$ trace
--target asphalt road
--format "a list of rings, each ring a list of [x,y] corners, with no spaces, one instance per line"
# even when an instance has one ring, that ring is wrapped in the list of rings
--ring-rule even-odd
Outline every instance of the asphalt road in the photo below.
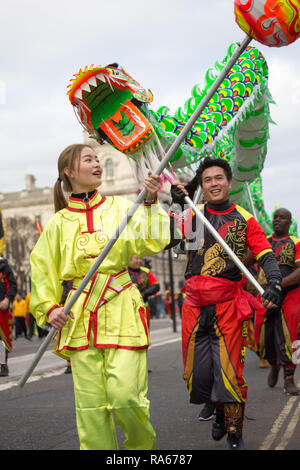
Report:
[[[35,336],[31,342],[20,337],[14,344],[14,349],[9,358],[10,377],[0,377],[0,450],[79,450],[76,430],[72,375],[65,375],[66,362],[47,351],[33,374],[23,388],[18,387],[18,381],[32,359],[40,344],[40,340]],[[190,405],[185,383],[182,378],[182,368],[180,334],[180,321],[176,322],[178,332],[174,332],[172,322],[168,319],[152,320],[151,329],[152,344],[148,352],[149,372],[149,392],[151,421],[157,433],[157,451],[164,451],[223,451],[226,446],[226,438],[218,442],[213,441],[210,435],[212,422],[199,422],[198,417],[201,406]],[[249,387],[244,428],[244,439],[248,450],[300,450],[300,397],[291,397],[283,392],[283,375],[273,390],[266,385],[268,369],[259,369],[257,356],[247,349],[245,375]],[[122,431],[117,431],[121,450],[123,438]],[[296,382],[300,387],[300,374],[296,369]]]

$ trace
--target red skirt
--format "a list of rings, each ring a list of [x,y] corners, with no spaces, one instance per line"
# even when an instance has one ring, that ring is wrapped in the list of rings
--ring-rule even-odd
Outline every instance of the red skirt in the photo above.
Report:
[[[11,351],[12,347],[12,339],[13,321],[11,312],[8,310],[0,310],[0,339],[3,343],[6,349],[6,350]]]
[[[300,325],[300,286],[288,292],[280,309],[271,309],[266,316],[266,309],[257,313],[255,317],[254,327],[255,339],[259,355],[267,359],[272,363],[277,363],[277,365],[288,365],[292,360],[294,351],[297,347],[296,343],[298,334],[298,329]]]

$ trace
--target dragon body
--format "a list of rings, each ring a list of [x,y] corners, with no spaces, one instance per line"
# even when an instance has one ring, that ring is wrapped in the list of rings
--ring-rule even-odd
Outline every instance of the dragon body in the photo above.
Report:
[[[266,62],[260,51],[254,47],[248,47],[230,71],[171,160],[169,169],[178,174],[183,173],[191,174],[197,167],[201,158],[212,154],[216,157],[226,159],[232,167],[234,183],[230,197],[232,201],[238,203],[251,212],[252,207],[248,190],[250,188],[257,218],[266,233],[271,233],[271,222],[264,208],[261,175],[267,152],[270,117],[269,105],[272,101],[268,88],[268,70]],[[207,71],[203,86],[195,85],[184,106],[178,108],[173,116],[165,105],[155,111],[149,107],[153,99],[151,91],[145,89],[122,68],[116,64],[86,68],[75,75],[70,84],[68,94],[81,123],[91,136],[101,143],[105,140],[129,157],[134,172],[139,182],[143,180],[148,169],[154,170],[163,156],[182,129],[238,46],[231,44],[223,61],[217,62],[213,68]]]

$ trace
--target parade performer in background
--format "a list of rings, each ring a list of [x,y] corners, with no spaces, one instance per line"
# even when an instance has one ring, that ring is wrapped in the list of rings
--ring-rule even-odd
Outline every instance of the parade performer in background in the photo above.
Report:
[[[142,260],[138,255],[133,255],[131,259],[128,267],[128,271],[132,281],[138,288],[141,294],[146,308],[148,329],[150,326],[150,308],[148,300],[151,296],[155,295],[160,289],[160,285],[158,281],[154,275],[148,267],[142,266]]]
[[[27,328],[27,319],[28,305],[25,299],[23,299],[21,295],[18,293],[17,294],[14,301],[13,302],[12,308],[12,312],[14,320],[15,332],[15,339],[16,339],[23,334],[26,339],[31,339],[28,337]]]
[[[59,305],[63,290],[62,281],[73,281],[73,291],[78,286],[128,210],[132,203],[120,197],[102,197],[96,188],[100,185],[102,172],[97,156],[91,147],[79,144],[70,146],[61,153],[58,163],[59,176],[54,188],[55,214],[45,227],[31,255],[31,310],[41,328],[47,320],[58,332],[54,351],[63,358],[70,358],[74,385],[77,426],[81,449],[118,449],[113,414],[117,425],[123,429],[126,439],[123,446],[128,449],[153,449],[155,445],[155,432],[149,420],[149,402],[147,398],[147,373],[146,352],[149,345],[149,336],[144,303],[137,287],[132,283],[127,268],[133,254],[143,257],[152,255],[162,250],[170,241],[169,217],[157,201],[157,192],[160,187],[160,178],[150,172],[144,183],[147,193],[144,204],[140,206],[102,264],[75,303],[68,317],[64,314],[64,308]],[[65,191],[73,192],[67,203],[62,190],[62,182]],[[65,301],[72,295],[72,290]]]
[[[247,398],[247,385],[243,375],[247,329],[247,320],[252,314],[252,308],[261,309],[262,305],[253,296],[242,289],[240,271],[221,246],[199,222],[190,208],[179,217],[173,219],[180,236],[171,235],[173,239],[169,246],[173,246],[183,238],[189,240],[187,248],[188,256],[184,290],[186,295],[182,310],[182,348],[184,367],[184,375],[190,395],[190,402],[197,404],[212,402],[216,410],[216,421],[214,422],[212,435],[217,441],[228,432],[227,444],[230,449],[244,449],[242,431],[244,408]],[[271,307],[278,304],[281,276],[270,244],[265,234],[253,216],[239,206],[228,202],[229,194],[232,184],[232,175],[230,165],[222,159],[205,158],[200,164],[195,176],[201,186],[206,203],[200,207],[204,214],[234,253],[242,260],[246,254],[248,247],[266,272],[268,284],[263,297],[263,304]],[[173,201],[182,205],[187,192],[183,184],[172,185],[171,192]]]
[[[167,284],[167,288],[166,288],[164,297],[165,301],[165,305],[166,311],[168,316],[172,319],[172,301],[171,288],[169,284]],[[175,291],[173,294],[173,297],[174,311],[176,315],[177,310],[178,312],[177,299],[177,295]]]
[[[7,363],[8,361],[8,353],[12,350],[13,322],[12,315],[9,307],[16,295],[17,291],[17,286],[14,274],[6,259],[0,257],[0,342],[0,376],[9,376],[9,371]]]
[[[31,292],[30,292],[26,295],[25,299],[27,311],[28,321],[28,338],[31,339],[35,334],[38,335],[39,339],[43,338],[47,333],[48,332],[42,330],[41,328],[37,326],[35,319],[30,310],[30,304]]]
[[[185,295],[181,290],[183,288],[184,284],[184,282],[182,281],[180,281],[178,286],[179,288],[178,292],[176,296],[177,304],[180,316],[181,319],[182,306],[184,301]]]
[[[268,386],[273,387],[277,384],[280,368],[283,367],[284,375],[284,388],[286,392],[292,395],[299,395],[299,390],[294,382],[294,374],[297,361],[293,361],[294,353],[293,343],[297,341],[297,337],[300,320],[300,240],[294,236],[289,235],[289,230],[292,218],[290,211],[283,208],[281,208],[275,211],[273,218],[273,234],[268,239],[271,245],[280,269],[282,276],[282,308],[263,311],[255,319],[255,337],[259,355],[267,359],[272,366],[268,378]],[[261,285],[266,285],[266,279],[262,268],[259,270],[258,279]]]

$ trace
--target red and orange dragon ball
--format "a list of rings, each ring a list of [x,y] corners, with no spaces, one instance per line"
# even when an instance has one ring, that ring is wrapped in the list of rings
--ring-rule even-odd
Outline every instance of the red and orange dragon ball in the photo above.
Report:
[[[235,0],[234,8],[236,21],[242,30],[243,30],[250,36],[264,45],[272,47],[280,47],[285,46],[293,42],[300,37],[300,0]]]

